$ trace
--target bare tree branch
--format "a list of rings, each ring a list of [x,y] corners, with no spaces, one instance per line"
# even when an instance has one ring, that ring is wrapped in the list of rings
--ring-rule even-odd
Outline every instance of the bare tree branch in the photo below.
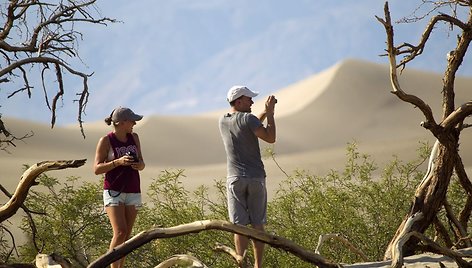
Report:
[[[34,244],[35,248],[39,253],[40,251],[40,247],[37,245],[36,240],[37,230],[36,225],[31,214],[44,215],[45,215],[45,213],[32,211],[29,209],[23,204],[22,203],[21,207],[27,216],[29,226],[30,226],[32,234],[32,240]],[[0,189],[7,197],[11,199],[13,197],[0,183]]]
[[[390,64],[390,78],[393,88],[392,93],[402,100],[411,104],[419,108],[425,116],[426,120],[424,127],[429,129],[433,129],[437,128],[437,124],[435,121],[431,108],[421,99],[414,95],[406,94],[401,87],[398,79],[396,57],[398,55],[401,53],[399,49],[394,46],[394,34],[388,3],[387,1],[384,6],[385,19],[380,18],[376,16],[377,20],[384,25],[387,35],[387,48],[388,56]]]
[[[450,248],[453,246],[454,246],[452,241],[449,236],[449,234],[446,228],[436,215],[433,223],[437,234],[435,235],[437,236],[439,235],[442,239],[447,247]],[[435,241],[437,240],[435,236]]]
[[[83,82],[82,88],[73,101],[78,103],[78,114],[77,118],[82,135],[85,139],[82,117],[86,108],[89,94],[88,87],[88,78],[93,74],[85,74],[74,67],[69,66],[68,61],[75,57],[80,58],[76,48],[83,37],[81,32],[76,30],[77,26],[85,24],[108,25],[108,23],[116,23],[115,19],[103,17],[94,6],[97,0],[73,0],[50,3],[40,0],[10,0],[4,11],[0,9],[0,16],[4,22],[0,30],[0,52],[2,56],[2,66],[0,70],[0,83],[12,83],[21,79],[24,85],[19,87],[15,85],[10,97],[20,93],[25,93],[31,98],[35,85],[30,84],[31,76],[36,75],[25,68],[26,65],[44,64],[40,77],[46,104],[51,112],[51,127],[55,127],[56,121],[57,102],[65,96],[67,87],[64,83],[63,75],[67,74],[81,78]],[[49,68],[47,64],[54,64],[56,81],[48,81],[43,72]],[[48,93],[51,83],[57,83],[58,89],[55,94]]]
[[[463,227],[467,230],[468,225],[468,221],[471,215],[472,211],[472,184],[468,176],[463,163],[462,159],[459,154],[457,154],[455,164],[455,172],[457,175],[459,182],[464,190],[467,194],[466,202],[459,215],[459,221]],[[470,240],[469,238],[469,243],[472,243]]]
[[[53,100],[53,104],[50,108],[52,112],[51,123],[51,127],[54,127],[56,118],[55,112],[56,110],[56,104],[59,97],[63,95],[64,91],[62,79],[62,75],[60,71],[61,67],[65,69],[70,73],[75,75],[81,77],[83,81],[83,87],[82,92],[78,93],[80,97],[79,103],[78,107],[79,115],[78,119],[81,132],[84,138],[85,134],[83,128],[83,121],[81,120],[81,116],[88,101],[89,92],[88,89],[88,78],[93,74],[85,74],[81,72],[75,70],[67,65],[63,62],[57,59],[49,57],[31,57],[15,62],[8,66],[0,70],[0,77],[6,74],[15,69],[28,64],[41,63],[46,64],[51,63],[55,65],[56,69],[56,73],[58,80],[59,86],[59,90]],[[16,92],[8,96],[9,98],[19,92]]]
[[[213,250],[218,252],[223,252],[229,254],[235,261],[239,268],[248,268],[247,265],[247,260],[248,262],[247,255],[247,250],[245,250],[242,256],[237,254],[235,250],[227,246],[217,243],[214,248]]]
[[[455,104],[455,98],[454,85],[457,72],[463,61],[472,40],[472,13],[469,5],[469,16],[465,28],[462,28],[462,33],[458,38],[457,44],[455,49],[449,52],[447,59],[448,63],[443,79],[443,114],[442,119],[447,122],[440,124],[446,128],[449,128],[458,123],[464,120],[465,116],[470,115],[470,102],[467,103],[456,109]],[[450,118],[451,114],[453,118]]]
[[[73,41],[75,38],[64,39],[60,37],[64,37],[69,36],[69,34],[61,35],[49,35],[38,45],[38,37],[41,32],[54,32],[47,28],[52,25],[59,26],[68,23],[80,22],[101,24],[106,25],[110,22],[117,22],[113,19],[107,18],[95,19],[86,12],[83,8],[94,4],[97,0],[90,0],[92,1],[87,1],[80,4],[75,4],[72,0],[69,6],[60,4],[56,6],[56,8],[51,16],[40,23],[33,29],[31,39],[27,42],[22,42],[23,46],[16,46],[8,44],[5,40],[8,35],[15,20],[20,19],[28,7],[29,9],[33,4],[24,6],[22,12],[15,16],[13,13],[14,11],[8,13],[8,17],[7,22],[8,24],[0,34],[0,48],[12,52],[28,52],[33,53],[42,50],[46,50],[49,43],[53,43],[54,40],[59,44]],[[74,17],[76,12],[81,14],[85,17]],[[71,47],[65,46],[63,49],[72,51]],[[10,7],[15,8],[15,4],[11,2]],[[38,7],[43,5],[38,3]]]
[[[340,234],[325,234],[319,236],[318,244],[315,250],[315,253],[320,254],[320,250],[323,243],[328,239],[333,239],[338,240],[348,247],[352,252],[360,256],[363,261],[368,261],[369,259],[361,250],[357,248],[347,239]]]
[[[446,198],[446,200],[444,200],[444,207],[446,211],[446,215],[449,220],[453,223],[455,227],[453,230],[458,238],[460,239],[468,236],[466,229],[462,225],[455,215],[449,203]],[[466,240],[463,242],[465,242],[467,247],[471,247],[472,245],[470,241]]]
[[[455,127],[464,121],[466,117],[470,116],[472,113],[472,101],[469,101],[456,109],[456,110],[448,115],[447,118],[442,121],[440,125],[445,129],[449,129]]]
[[[415,237],[419,239],[429,247],[431,252],[441,254],[449,257],[453,259],[454,259],[458,266],[459,267],[471,267],[471,263],[470,265],[464,258],[469,257],[470,259],[471,255],[466,255],[460,252],[455,251],[441,246],[423,234],[415,231],[405,234],[404,239],[408,240],[409,238],[414,236]],[[402,267],[400,266],[393,266],[392,264],[392,267]]]
[[[63,62],[55,58],[47,57],[32,57],[30,58],[26,58],[15,62],[7,66],[0,70],[0,77],[5,75],[10,72],[24,65],[38,63],[46,64],[49,63],[57,64],[61,66],[71,73],[82,77],[87,77],[92,75],[87,75],[73,69]]]
[[[41,173],[52,170],[59,170],[69,168],[76,168],[81,166],[85,164],[86,159],[79,160],[69,160],[47,161],[41,162],[34,165],[27,169],[23,174],[15,192],[8,202],[1,207],[0,208],[0,223],[13,216],[22,205],[27,195],[30,188],[35,184],[35,180]]]
[[[58,265],[63,268],[71,268],[72,266],[70,262],[68,260],[61,256],[55,253],[49,255],[40,253],[36,255],[35,262],[36,267],[57,267],[57,264]]]
[[[8,260],[15,250],[16,252],[17,250],[14,234],[13,236],[13,234],[10,230],[1,224],[0,223],[0,228],[4,230],[8,233],[12,242],[12,247],[9,251],[6,257],[7,261]]]
[[[413,215],[406,221],[406,222],[400,234],[398,235],[391,248],[392,264],[391,268],[401,268],[403,265],[403,253],[402,248],[403,246],[409,238],[409,235],[407,238],[407,234],[410,233],[413,224],[417,221],[423,217],[422,213],[417,213]]]
[[[198,233],[203,231],[215,229],[240,234],[265,243],[273,247],[282,249],[289,252],[307,262],[312,263],[321,268],[333,268],[341,266],[325,259],[321,256],[312,251],[307,250],[299,246],[293,242],[285,238],[269,234],[265,232],[244,226],[229,223],[229,222],[218,220],[203,220],[167,228],[157,228],[139,233],[124,243],[98,258],[87,267],[92,268],[104,267],[128,254],[134,250],[155,239],[176,237],[192,233]]]
[[[187,267],[193,267],[208,268],[205,264],[196,258],[192,256],[188,255],[180,254],[179,255],[175,255],[168,259],[162,262],[154,268],[169,268],[174,266],[175,265],[184,265]]]
[[[8,152],[7,149],[8,146],[12,146],[16,147],[15,142],[16,141],[20,141],[31,137],[35,134],[32,132],[21,137],[17,137],[13,135],[7,130],[3,121],[1,118],[1,113],[0,115],[0,150]]]
[[[405,67],[406,64],[413,60],[418,56],[422,54],[426,45],[426,44],[430,37],[432,32],[436,26],[440,22],[447,22],[451,24],[451,25],[455,25],[465,30],[469,29],[469,26],[458,19],[453,17],[446,14],[441,14],[433,17],[430,21],[423,33],[421,38],[419,44],[415,46],[408,43],[401,44],[398,48],[397,55],[406,54],[406,56],[402,59],[400,63],[397,67],[401,66]]]

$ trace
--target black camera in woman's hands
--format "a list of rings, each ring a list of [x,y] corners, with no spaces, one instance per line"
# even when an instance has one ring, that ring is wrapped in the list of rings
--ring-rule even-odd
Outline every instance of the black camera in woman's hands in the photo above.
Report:
[[[133,162],[139,162],[139,160],[136,153],[132,151],[129,151],[124,155],[129,156],[133,158]]]

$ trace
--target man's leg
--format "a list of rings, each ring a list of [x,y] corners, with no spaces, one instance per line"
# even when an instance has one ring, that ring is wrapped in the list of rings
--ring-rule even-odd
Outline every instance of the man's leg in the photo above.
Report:
[[[263,258],[265,243],[255,240],[253,240],[254,254],[255,263],[254,264],[254,268],[262,268]],[[264,231],[264,225],[253,225],[253,228],[259,230]]]
[[[267,191],[265,185],[265,180],[253,180],[250,187],[248,187],[248,209],[250,216],[252,228],[260,231],[264,231],[264,226],[266,222],[267,204]],[[254,258],[254,268],[261,268],[262,266],[265,243],[253,240]]]
[[[248,237],[242,235],[236,234],[234,236],[234,240],[236,252],[238,255],[243,256],[245,250],[247,250],[249,242],[249,241]]]
[[[249,216],[247,213],[247,205],[246,201],[247,183],[243,180],[239,178],[233,178],[227,180],[227,196],[228,210],[229,218],[232,223],[244,225],[249,221]],[[234,242],[237,255],[243,256],[244,252],[248,247],[249,241],[248,237],[238,234],[234,234]]]

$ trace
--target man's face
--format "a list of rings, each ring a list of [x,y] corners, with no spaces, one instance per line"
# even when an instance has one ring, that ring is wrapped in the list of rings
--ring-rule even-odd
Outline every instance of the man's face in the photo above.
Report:
[[[236,107],[238,111],[243,112],[251,112],[251,107],[254,102],[253,102],[251,97],[243,96],[236,101]]]

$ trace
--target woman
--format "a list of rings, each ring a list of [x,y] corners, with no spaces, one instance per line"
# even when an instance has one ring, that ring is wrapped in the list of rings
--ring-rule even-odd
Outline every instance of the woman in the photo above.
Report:
[[[110,250],[123,243],[130,237],[133,225],[137,215],[137,210],[142,204],[141,200],[140,181],[139,171],[144,169],[145,165],[142,155],[139,138],[137,134],[133,132],[133,128],[137,121],[141,120],[142,116],[134,113],[130,108],[120,107],[113,110],[110,116],[104,120],[109,125],[113,125],[114,130],[101,138],[97,145],[94,166],[94,171],[96,175],[105,173],[103,197],[105,209],[113,229],[113,237],[110,243]],[[111,265],[112,268],[124,266],[124,257]]]

